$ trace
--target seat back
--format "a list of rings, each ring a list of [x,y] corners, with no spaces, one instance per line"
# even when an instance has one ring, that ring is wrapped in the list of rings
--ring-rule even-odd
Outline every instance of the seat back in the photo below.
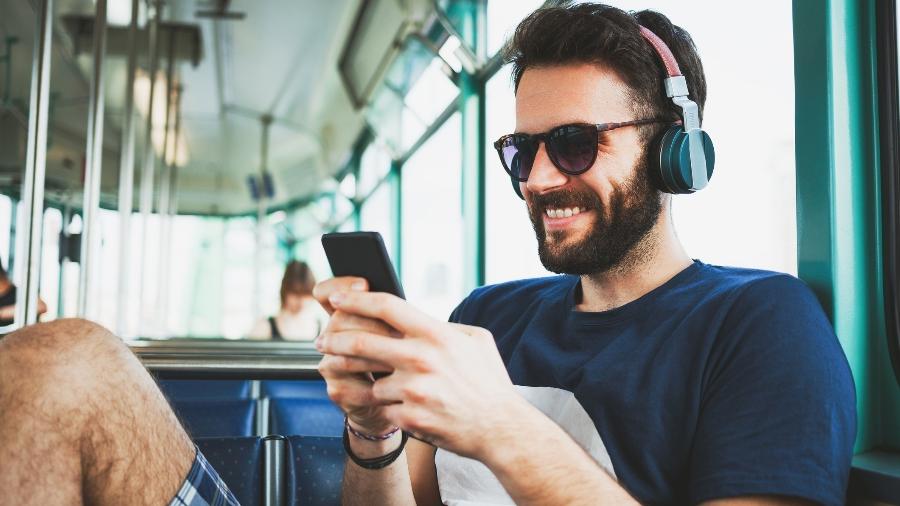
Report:
[[[251,382],[247,380],[160,380],[158,383],[160,388],[169,400],[173,401],[204,400],[226,400],[247,399],[251,398]]]
[[[320,506],[340,504],[345,458],[341,437],[297,436],[287,437],[286,454],[286,469],[287,473],[286,496],[288,505]]]
[[[242,437],[251,436],[256,433],[255,428],[256,401],[249,399],[244,400],[180,401],[175,401],[171,403],[173,410],[182,422],[188,434],[193,438],[218,437]]]
[[[341,436],[343,429],[344,413],[332,402],[328,399],[300,399],[274,398],[269,400],[270,412],[271,433],[285,435],[324,436]]]
[[[261,382],[260,390],[262,397],[279,398],[304,398],[327,399],[326,383],[322,380],[266,380]]]
[[[262,439],[254,437],[248,438],[204,438],[194,439],[197,446],[243,506],[253,506],[263,504],[263,467],[264,463]]]

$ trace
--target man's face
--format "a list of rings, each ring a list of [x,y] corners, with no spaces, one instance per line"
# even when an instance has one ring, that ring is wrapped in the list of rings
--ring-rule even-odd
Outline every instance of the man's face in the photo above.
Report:
[[[577,176],[567,175],[558,170],[547,156],[545,144],[541,144],[527,183],[520,183],[537,237],[541,261],[548,270],[559,273],[592,274],[605,272],[617,265],[654,226],[662,208],[659,194],[649,180],[643,143],[636,127],[625,127],[600,134],[596,163],[586,172]],[[527,69],[523,74],[516,95],[516,132],[537,134],[565,124],[621,122],[636,119],[628,94],[628,88],[614,72],[589,63]],[[582,211],[569,217],[550,217],[549,212],[577,209]]]

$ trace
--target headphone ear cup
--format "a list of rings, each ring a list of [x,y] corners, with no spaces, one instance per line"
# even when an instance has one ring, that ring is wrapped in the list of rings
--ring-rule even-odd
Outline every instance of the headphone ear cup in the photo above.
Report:
[[[510,180],[513,188],[516,194],[520,199],[524,200],[524,197],[521,191],[519,181],[518,181],[514,178],[510,177]]]
[[[693,184],[688,136],[680,126],[671,126],[661,137],[658,144],[659,156],[656,162],[658,166],[658,180],[661,191],[674,194],[687,194],[694,193]],[[707,133],[701,130],[703,140],[706,163],[707,178],[711,179],[714,167],[715,155],[711,139]]]

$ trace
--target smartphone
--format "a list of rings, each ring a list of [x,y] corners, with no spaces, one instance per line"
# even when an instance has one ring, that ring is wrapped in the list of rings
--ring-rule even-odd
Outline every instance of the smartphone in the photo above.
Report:
[[[405,299],[404,292],[388,255],[381,235],[377,232],[326,233],[322,237],[322,244],[330,265],[334,277],[351,276],[365,278],[369,285],[369,291],[389,293],[399,297]],[[374,379],[378,379],[388,375],[389,373],[373,372]]]
[[[321,240],[334,277],[351,276],[366,278],[369,285],[369,291],[389,293],[405,299],[404,293],[386,250],[382,237],[378,232],[325,233]]]

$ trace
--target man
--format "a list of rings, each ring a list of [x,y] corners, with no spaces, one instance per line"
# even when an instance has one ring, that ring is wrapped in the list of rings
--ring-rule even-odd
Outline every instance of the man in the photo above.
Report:
[[[347,412],[344,504],[628,504],[843,504],[855,431],[855,398],[850,370],[835,335],[811,292],[792,276],[763,271],[712,266],[690,259],[676,236],[671,215],[671,201],[654,169],[658,137],[684,114],[665,94],[663,54],[645,27],[669,46],[686,77],[687,90],[701,112],[707,90],[701,64],[689,35],[656,12],[632,14],[601,5],[585,4],[537,10],[520,24],[507,50],[516,86],[516,136],[502,138],[497,145],[509,173],[517,178],[537,235],[541,260],[549,270],[568,275],[479,288],[459,305],[448,323],[432,320],[398,297],[368,292],[362,279],[338,278],[318,285],[315,295],[332,314],[331,323],[316,344],[325,355],[320,367],[332,399]],[[581,142],[584,135],[597,135],[597,144]]]

